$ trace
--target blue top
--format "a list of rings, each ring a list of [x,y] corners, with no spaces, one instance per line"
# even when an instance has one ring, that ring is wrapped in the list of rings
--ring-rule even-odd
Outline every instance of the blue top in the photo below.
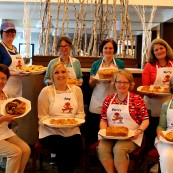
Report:
[[[10,64],[11,66],[12,60],[10,56],[11,55],[15,55],[18,54],[17,50],[14,46],[15,50],[15,52],[16,53],[9,51],[9,53],[8,52],[4,46],[0,43],[0,63],[8,66],[9,68]],[[10,53],[10,55],[9,54]]]
[[[82,80],[83,82],[83,75],[81,70],[81,66],[79,60],[73,57],[70,58],[74,59],[72,61],[75,73],[76,73],[76,76],[78,80]],[[47,67],[46,73],[44,79],[44,83],[47,85],[49,83],[50,79],[50,70],[52,66],[55,62],[58,62],[58,58],[54,58],[56,59],[52,59],[49,63]],[[71,64],[67,64],[68,67],[70,65],[71,67]]]
[[[102,58],[98,60],[93,63],[91,68],[90,75],[96,75],[97,72],[103,60],[103,58]],[[115,60],[117,67],[118,65],[118,69],[124,69],[125,67],[124,62],[122,60],[115,58],[113,59]]]

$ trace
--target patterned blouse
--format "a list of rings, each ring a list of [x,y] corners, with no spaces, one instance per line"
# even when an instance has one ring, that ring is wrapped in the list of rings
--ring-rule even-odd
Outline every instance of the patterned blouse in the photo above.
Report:
[[[129,112],[132,118],[136,123],[140,125],[142,122],[144,120],[149,118],[149,116],[148,114],[146,105],[144,101],[140,95],[134,93],[130,93],[129,100]],[[101,117],[102,120],[107,121],[107,110],[111,101],[115,94],[114,94],[107,96],[104,101],[102,108]],[[116,101],[115,97],[112,103],[113,104],[119,104]],[[123,104],[127,104],[127,98],[126,98],[123,103]]]

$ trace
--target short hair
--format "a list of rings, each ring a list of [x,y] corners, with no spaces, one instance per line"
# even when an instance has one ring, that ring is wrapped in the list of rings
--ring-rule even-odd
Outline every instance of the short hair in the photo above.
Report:
[[[158,38],[154,39],[151,43],[151,44],[148,57],[148,62],[149,62],[153,65],[156,63],[157,59],[155,55],[154,54],[154,45],[158,44],[164,46],[166,49],[166,60],[169,61],[167,60],[172,60],[173,58],[173,53],[172,49],[166,41],[160,38]]]
[[[8,80],[10,76],[10,72],[8,66],[4,65],[5,64],[0,64],[0,72],[4,73],[7,77]]]
[[[111,42],[114,48],[114,54],[116,54],[117,50],[117,43],[112,39],[106,39],[102,41],[99,47],[100,54],[101,53],[103,53],[103,48],[105,45],[106,44],[109,42]]]
[[[60,48],[62,40],[63,41],[64,41],[69,44],[69,45],[72,49],[73,45],[72,47],[72,42],[70,38],[65,36],[63,36],[59,38],[57,44],[57,50]]]
[[[56,62],[51,66],[50,71],[50,78],[52,82],[54,82],[53,75],[55,71],[55,69],[61,67],[62,65],[65,69],[67,73],[67,69],[65,65],[60,61],[58,62]]]
[[[129,82],[130,84],[129,91],[132,91],[135,85],[134,79],[132,73],[128,70],[124,70],[126,69],[122,70],[118,70],[115,75],[114,77],[115,83],[117,78],[117,77],[119,74],[125,76]]]

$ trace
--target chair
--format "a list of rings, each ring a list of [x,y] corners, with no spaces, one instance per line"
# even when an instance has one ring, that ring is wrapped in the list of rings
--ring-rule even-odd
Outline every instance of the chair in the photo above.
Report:
[[[146,130],[145,135],[146,133],[147,143],[146,141],[147,145],[147,150],[145,156],[145,158],[143,166],[143,173],[148,173],[151,166],[149,165],[154,164],[159,164],[159,154],[156,148],[155,149],[154,143],[156,135],[156,129],[159,122],[159,117],[151,117],[150,115],[149,119],[150,117],[150,122],[149,126]],[[160,165],[159,167],[159,173],[160,171]]]
[[[146,155],[145,158],[143,169],[143,173],[148,173],[149,171],[149,165],[150,163],[159,164],[159,156],[158,152],[156,148],[152,148],[154,149],[149,150]],[[162,172],[160,170],[160,166],[159,169],[159,173]]]
[[[32,169],[33,173],[36,173],[36,165],[38,164],[36,164],[38,157],[39,159],[39,166],[40,170],[43,170],[43,162],[45,159],[46,157],[46,159],[50,158],[52,152],[53,154],[54,152],[54,151],[50,149],[48,149],[41,145],[41,144],[38,140],[32,150],[31,156],[32,160]],[[85,173],[86,168],[85,163],[86,163],[85,158],[86,158],[85,155],[86,155],[85,146],[84,138],[82,138],[83,140],[83,154],[84,152],[82,159],[81,157],[80,164],[82,161],[82,169],[83,173]]]
[[[144,159],[145,147],[146,145],[145,144],[146,142],[145,135],[144,135],[141,147],[138,148],[128,155],[130,156],[130,160],[134,160],[134,164],[135,163],[133,172],[135,173],[139,173],[140,165],[141,162],[141,165]],[[97,148],[99,144],[99,141],[95,143],[90,146],[88,151],[87,154],[86,163],[87,161],[86,165],[86,169],[87,171],[85,172],[90,172],[90,170],[89,170],[91,166],[90,163],[91,165],[90,161],[92,157],[93,157],[97,158],[98,161],[98,158]],[[98,162],[98,166],[99,166],[102,172],[105,172],[103,167],[101,163],[100,162],[99,160]]]
[[[43,160],[45,159],[43,159],[45,155],[48,156],[48,154],[50,159],[51,153],[53,153],[53,151],[49,149],[43,147],[39,141],[37,141],[33,148],[31,153],[32,161],[32,169],[33,173],[36,173],[36,165],[38,164],[36,164],[38,157],[39,159],[39,166],[40,170],[43,170]]]

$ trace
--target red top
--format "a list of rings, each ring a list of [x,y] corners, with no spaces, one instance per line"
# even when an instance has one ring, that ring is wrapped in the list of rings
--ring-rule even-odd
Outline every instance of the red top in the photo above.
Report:
[[[130,93],[129,100],[129,111],[130,115],[135,122],[140,125],[144,119],[148,119],[149,118],[147,110],[147,108],[144,101],[140,95],[132,93]],[[107,110],[110,103],[115,94],[114,94],[107,96],[104,101],[102,108],[101,117],[101,119],[107,121]],[[115,97],[112,103],[112,104],[116,104],[116,100]],[[123,104],[127,104],[127,97],[124,102],[123,103]]]
[[[149,62],[145,65],[142,75],[142,85],[145,86],[149,86],[154,84],[156,77],[157,70],[156,65],[158,65],[158,68],[162,68],[161,67],[158,62],[153,66],[153,64],[152,66]],[[168,63],[166,67],[172,67],[171,63],[170,62],[169,60]],[[171,61],[173,65],[173,61],[171,59]]]

